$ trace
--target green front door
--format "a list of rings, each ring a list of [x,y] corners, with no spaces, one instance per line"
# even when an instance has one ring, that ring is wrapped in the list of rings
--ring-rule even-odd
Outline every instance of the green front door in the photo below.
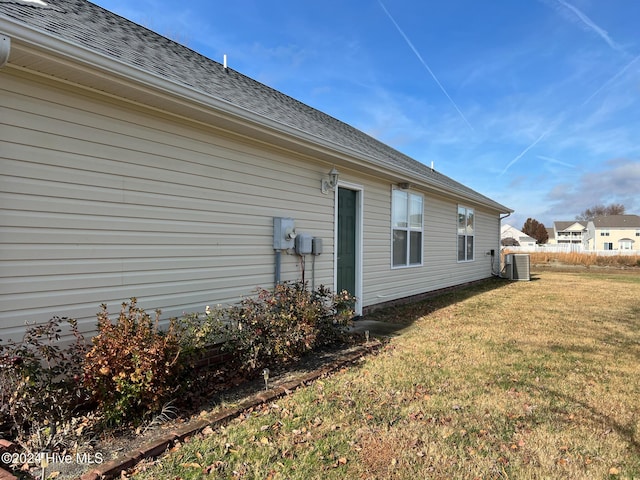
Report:
[[[356,262],[357,250],[356,246],[357,218],[357,191],[344,188],[338,188],[337,239],[337,293],[345,289],[352,295],[356,296]]]

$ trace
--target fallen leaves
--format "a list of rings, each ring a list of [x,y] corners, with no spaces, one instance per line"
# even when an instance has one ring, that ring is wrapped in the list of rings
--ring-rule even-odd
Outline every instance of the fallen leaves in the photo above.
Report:
[[[348,461],[346,457],[339,457],[332,466],[333,468],[337,468],[343,465],[346,465]]]

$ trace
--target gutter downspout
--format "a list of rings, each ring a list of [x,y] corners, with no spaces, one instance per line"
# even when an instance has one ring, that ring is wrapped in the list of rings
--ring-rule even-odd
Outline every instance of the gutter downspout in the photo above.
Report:
[[[494,273],[493,264],[494,259],[492,259],[492,265],[491,269],[492,271],[492,275],[497,277],[500,278],[505,278],[503,275],[503,271],[506,266],[506,264],[504,268],[501,268],[501,253],[500,255],[502,245],[501,244],[501,240],[499,237],[498,246],[499,247],[497,250],[498,254],[497,257],[498,267],[498,271]],[[501,217],[499,217],[500,224],[501,224],[503,220],[509,217],[513,212],[508,212],[505,216]]]
[[[9,36],[4,34],[0,33],[0,69],[4,67],[8,62],[10,54],[11,48],[11,40]]]

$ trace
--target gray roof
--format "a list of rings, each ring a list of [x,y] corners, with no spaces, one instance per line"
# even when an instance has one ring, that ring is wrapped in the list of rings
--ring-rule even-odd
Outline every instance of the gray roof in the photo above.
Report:
[[[640,216],[631,214],[629,215],[616,215],[604,216],[596,217],[593,221],[596,228],[640,228]]]
[[[338,147],[346,148],[392,171],[406,175],[409,171],[412,180],[432,185],[506,213],[512,210],[436,171],[347,124],[319,111],[232,69],[225,70],[223,65],[169,39],[85,0],[44,0],[46,6],[19,0],[0,0],[0,14],[47,34],[190,88],[196,91],[224,101],[275,122],[313,136]]]
[[[548,239],[554,239],[555,237],[555,232],[554,228],[548,227],[546,227],[546,230],[548,235]]]
[[[567,229],[576,223],[580,225],[581,225],[585,230],[587,226],[587,222],[574,220],[572,221],[555,221],[554,223],[554,227],[556,231],[563,231]]]

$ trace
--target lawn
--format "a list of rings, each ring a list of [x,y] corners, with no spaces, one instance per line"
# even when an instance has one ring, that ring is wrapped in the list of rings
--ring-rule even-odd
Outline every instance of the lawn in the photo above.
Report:
[[[378,354],[364,359],[360,363],[244,415],[224,427],[206,431],[155,462],[139,466],[136,478],[200,478],[321,479],[525,478],[640,478],[640,272],[623,274],[610,271],[593,274],[586,270],[580,273],[536,272],[530,283],[493,280],[421,303],[376,313],[376,317],[411,324],[407,332],[391,340]]]

